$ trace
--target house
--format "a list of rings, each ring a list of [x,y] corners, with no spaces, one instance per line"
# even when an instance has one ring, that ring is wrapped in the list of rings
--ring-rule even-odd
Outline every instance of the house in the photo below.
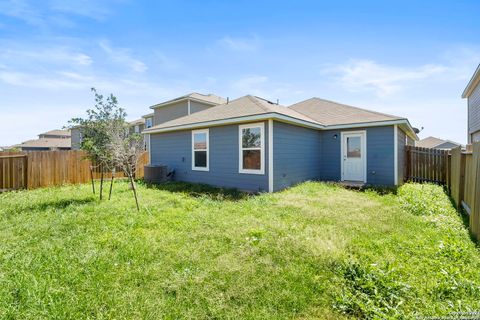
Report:
[[[462,94],[462,98],[466,98],[468,106],[468,127],[467,131],[468,137],[468,144],[480,141],[480,63],[473,75]]]
[[[249,95],[193,113],[175,112],[170,104],[169,115],[178,114],[176,118],[172,117],[163,122],[154,105],[156,125],[144,131],[150,138],[150,165],[166,165],[175,171],[175,180],[227,187],[254,192],[263,191],[276,191],[306,180],[345,181],[371,185],[394,186],[402,183],[404,166],[404,147],[408,142],[418,139],[412,127],[407,119],[345,105],[317,98],[310,99],[285,107],[255,96]]]
[[[38,135],[39,139],[70,139],[71,135],[71,134],[70,130],[53,130],[46,132]]]
[[[153,126],[153,112],[152,114],[143,116],[142,118],[132,121],[128,123],[129,131],[131,133],[137,133],[141,134],[145,128],[149,128]],[[71,129],[71,142],[72,150],[77,150],[81,149],[81,145],[83,138],[82,129],[78,126]],[[146,136],[144,137],[145,143],[145,149],[148,145],[148,137]]]
[[[445,140],[430,136],[428,137],[415,142],[415,146],[419,147],[428,148],[447,150],[453,149],[454,148],[461,147],[463,146],[459,143],[448,140]]]
[[[71,135],[70,130],[52,130],[47,132],[39,134],[37,139],[33,140],[29,140],[13,146],[10,148],[17,148],[23,151],[44,151],[67,150],[71,150]]]

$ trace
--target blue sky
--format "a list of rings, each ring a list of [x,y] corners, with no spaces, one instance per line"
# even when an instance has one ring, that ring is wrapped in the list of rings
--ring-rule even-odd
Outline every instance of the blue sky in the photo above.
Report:
[[[0,145],[9,145],[33,138],[39,133],[64,126],[70,118],[83,115],[85,110],[94,104],[89,87],[95,87],[103,93],[114,93],[133,120],[149,112],[148,106],[189,92],[214,93],[231,99],[247,94],[255,94],[287,105],[315,96],[397,115],[408,117],[414,126],[424,127],[420,137],[431,135],[466,143],[466,101],[459,97],[480,60],[480,21],[476,13],[480,12],[480,2],[476,1],[234,1],[175,1],[81,0],[73,1],[51,0],[39,1],[17,0],[0,1]]]

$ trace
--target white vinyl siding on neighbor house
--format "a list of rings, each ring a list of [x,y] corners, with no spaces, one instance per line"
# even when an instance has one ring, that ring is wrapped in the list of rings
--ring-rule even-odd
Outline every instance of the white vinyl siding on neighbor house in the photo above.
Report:
[[[253,124],[239,125],[239,173],[250,174],[265,174],[265,149],[265,126],[263,122]]]
[[[192,170],[203,171],[209,171],[209,132],[208,128],[203,130],[192,130]]]
[[[478,85],[473,91],[468,99],[468,128],[469,142],[474,142],[475,140],[480,141],[480,85]]]

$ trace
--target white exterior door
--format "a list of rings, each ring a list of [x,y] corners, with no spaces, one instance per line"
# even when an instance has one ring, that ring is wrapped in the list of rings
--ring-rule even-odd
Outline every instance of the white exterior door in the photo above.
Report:
[[[342,146],[341,150],[342,154],[342,181],[355,181],[366,182],[366,134],[363,132],[342,132]]]

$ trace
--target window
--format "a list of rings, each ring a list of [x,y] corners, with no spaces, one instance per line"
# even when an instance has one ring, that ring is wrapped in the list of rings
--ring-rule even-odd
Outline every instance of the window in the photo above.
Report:
[[[135,125],[134,129],[135,133],[140,133],[140,129],[139,125]]]
[[[361,158],[361,138],[359,137],[347,137],[347,157],[350,158]]]
[[[204,130],[196,130],[192,131],[192,170],[209,171],[209,129]]]
[[[153,125],[153,123],[152,118],[147,118],[146,121],[146,126],[147,128],[151,128]]]
[[[255,124],[241,125],[239,127],[239,173],[258,174],[264,174],[264,124],[262,123]]]

